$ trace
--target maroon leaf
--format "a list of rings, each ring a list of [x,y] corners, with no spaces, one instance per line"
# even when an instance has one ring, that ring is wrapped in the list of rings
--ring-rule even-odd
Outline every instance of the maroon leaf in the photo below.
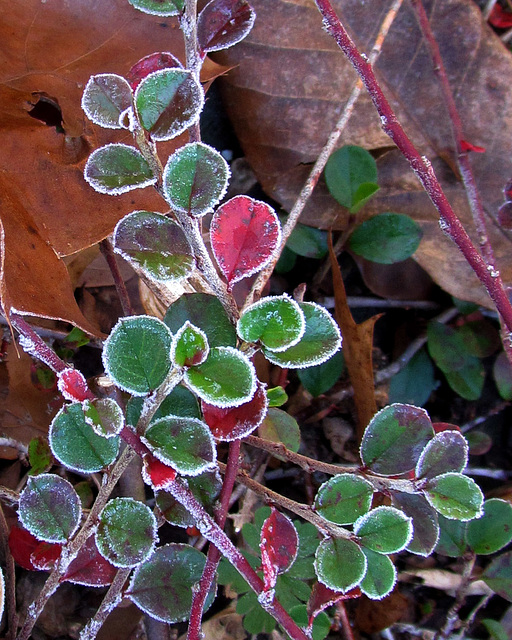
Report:
[[[286,572],[291,566],[295,560],[298,550],[299,540],[297,532],[293,524],[290,519],[272,507],[271,515],[264,521],[260,536],[260,547],[265,587],[265,591],[272,590],[275,586],[278,574]]]
[[[10,551],[15,562],[20,566],[28,570],[36,570],[40,569],[34,563],[36,551],[44,546],[45,549],[52,547],[56,549],[59,555],[63,545],[57,544],[42,543],[24,528],[17,526],[13,526],[10,531],[8,542]]]
[[[444,431],[462,431],[459,429],[461,428],[456,425],[450,423],[442,422],[436,422],[432,424],[435,434],[440,433]]]
[[[40,542],[31,554],[30,559],[34,568],[38,570],[49,571],[53,570],[57,561],[60,557],[62,549],[62,545],[45,542]]]
[[[147,76],[155,71],[168,68],[182,67],[181,63],[175,56],[168,52],[155,52],[141,59],[131,67],[127,75],[127,79],[133,91],[137,88],[138,84]]]
[[[68,368],[58,374],[58,388],[66,400],[77,402],[82,402],[91,396],[86,380],[82,373],[74,369]]]
[[[489,23],[493,26],[497,28],[508,28],[512,26],[512,13],[506,10],[498,4],[495,4],[488,19]]]
[[[198,19],[197,30],[199,45],[203,52],[209,52],[228,48],[240,41],[248,34],[254,24],[255,12],[246,0],[211,0],[201,12]]]
[[[214,437],[218,440],[229,441],[244,437],[248,435],[260,425],[266,416],[268,404],[265,388],[263,384],[259,383],[256,391],[252,399],[248,402],[240,406],[231,408],[224,408],[216,407],[205,402],[202,402],[202,410],[204,420],[209,427]]]
[[[507,201],[499,208],[498,213],[498,221],[501,227],[508,229],[512,228],[512,201]]]
[[[263,268],[269,261],[281,238],[281,230],[279,221],[274,211],[269,205],[246,196],[236,196],[217,209],[212,219],[210,233],[212,248],[216,259],[222,272],[231,286],[238,281],[255,273]]]
[[[362,595],[359,586],[345,593],[333,591],[318,581],[313,587],[312,592],[307,605],[307,609],[309,620],[309,624],[311,625],[314,619],[320,612],[333,605],[338,601],[357,598]]]
[[[487,150],[485,148],[477,145],[475,145],[467,141],[462,139],[460,142],[460,144],[462,151],[467,152],[471,151],[474,152],[479,153],[483,153]]]
[[[511,201],[512,199],[512,180],[510,180],[505,186],[503,190],[505,200],[507,201]]]
[[[173,482],[176,476],[176,471],[171,467],[165,464],[151,455],[146,455],[144,458],[144,465],[142,473],[144,481],[148,484],[155,490],[163,489]]]
[[[116,574],[118,569],[104,558],[100,554],[96,546],[94,536],[90,536],[68,568],[64,576],[64,580],[76,584],[94,587],[101,587],[111,584]]]

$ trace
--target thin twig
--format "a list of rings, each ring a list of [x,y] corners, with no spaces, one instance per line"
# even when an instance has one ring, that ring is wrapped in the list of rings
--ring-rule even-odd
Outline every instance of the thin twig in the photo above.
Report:
[[[493,9],[497,2],[497,0],[488,0],[488,1],[484,8],[482,12],[484,19],[487,21]]]
[[[129,316],[133,315],[134,313],[126,286],[119,269],[114,253],[112,245],[109,239],[106,239],[100,242],[100,251],[106,260],[114,281],[115,286],[124,315]]]
[[[468,589],[471,583],[472,578],[471,578],[476,558],[476,554],[472,553],[465,559],[465,561],[462,573],[462,579],[459,587],[458,587],[455,601],[447,614],[446,621],[442,628],[438,631],[434,637],[434,640],[447,640],[450,636],[452,632],[460,622],[459,616],[459,612],[464,603]]]

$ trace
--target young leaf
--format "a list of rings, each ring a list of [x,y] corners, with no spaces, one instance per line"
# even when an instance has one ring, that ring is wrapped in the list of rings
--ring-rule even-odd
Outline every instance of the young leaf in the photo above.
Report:
[[[151,557],[135,570],[126,595],[143,611],[155,619],[169,623],[179,622],[188,619],[192,601],[193,588],[199,581],[202,575],[206,558],[201,552],[188,545],[171,543],[157,548]],[[215,595],[216,587],[213,583],[206,600],[205,609],[209,607]]]
[[[338,350],[330,359],[323,363],[315,366],[297,370],[298,377],[305,389],[315,397],[317,397],[329,391],[339,379],[344,368],[345,364],[343,352]]]
[[[274,442],[279,442],[283,444],[292,451],[297,452],[299,448],[301,439],[299,426],[295,418],[283,410],[275,408],[269,408],[266,416],[258,429],[258,435],[262,438]]]
[[[125,423],[125,419],[122,409],[113,399],[107,397],[105,398],[99,398],[84,401],[83,407],[85,422],[91,426],[95,433],[106,438],[112,438],[119,434],[123,428]]]
[[[204,8],[199,15],[197,25],[197,35],[200,48],[205,53],[229,48],[244,39],[251,30],[255,20],[255,12],[246,0],[211,0]]]
[[[398,492],[393,492],[392,496],[393,504],[404,512],[408,517],[412,518],[413,528],[413,536],[407,547],[407,551],[422,556],[429,556],[436,546],[439,536],[438,514],[422,495],[418,494],[410,494]]]
[[[72,368],[67,368],[57,374],[57,385],[59,390],[65,399],[74,402],[74,401],[81,402],[85,400],[90,393],[86,380],[82,373]]]
[[[439,538],[435,550],[439,554],[451,557],[461,557],[467,552],[466,533],[468,523],[458,520],[449,519],[439,514],[438,517],[440,532]]]
[[[436,434],[432,440],[430,440],[421,454],[417,464],[415,474],[417,478],[431,478],[449,472],[461,472],[466,467],[468,459],[468,445],[466,440],[462,434],[457,431],[446,430]]]
[[[184,11],[185,4],[185,0],[128,0],[132,6],[147,14],[167,17],[179,15]]]
[[[428,481],[424,487],[425,496],[432,506],[442,515],[449,519],[455,519],[465,521],[481,516],[482,511],[483,495],[480,489],[473,480],[459,473],[446,473]]]
[[[384,264],[393,264],[404,260],[412,256],[418,247],[422,236],[422,229],[415,220],[405,215],[393,213],[383,213],[373,217],[359,225],[350,236],[349,245],[353,252],[373,262]]]
[[[120,143],[116,143],[101,147],[92,152],[88,159],[84,169],[84,177],[93,189],[101,193],[112,195],[119,195],[134,189],[146,187],[155,183],[156,179],[149,165],[140,152],[136,148]]]
[[[202,364],[207,358],[209,351],[209,347],[206,334],[200,329],[187,321],[178,331],[173,338],[171,349],[171,358],[174,364],[179,367],[188,367]]]
[[[327,186],[332,196],[343,206],[349,209],[351,213],[357,212],[376,192],[379,188],[377,184],[377,171],[376,162],[369,152],[359,146],[347,145],[331,154],[325,168],[325,178]]]
[[[266,390],[267,399],[269,407],[279,407],[285,404],[288,400],[288,396],[282,387],[280,386]]]
[[[378,553],[367,548],[362,549],[366,557],[367,563],[367,570],[365,576],[360,584],[361,591],[369,598],[373,600],[380,600],[388,595],[393,590],[397,577],[395,566],[388,556]]]
[[[366,558],[359,545],[351,540],[343,538],[326,538],[320,544],[315,555],[315,568],[319,581],[329,588],[335,591],[346,592],[359,585],[365,574],[367,563]]]
[[[274,589],[277,579],[277,575],[285,572],[289,569],[296,559],[299,545],[299,540],[297,532],[291,520],[273,507],[270,516],[264,521],[261,532],[259,549],[260,548],[265,588],[266,591]]]
[[[481,577],[484,581],[494,592],[510,602],[512,602],[512,551],[500,555],[492,561],[490,565],[485,569]]]
[[[82,511],[79,498],[71,484],[66,480],[54,474],[43,474],[30,477],[25,488],[20,495],[18,515],[22,525],[38,539],[46,542],[65,543],[74,533],[79,525]]]
[[[230,286],[262,269],[270,260],[281,239],[281,229],[279,221],[274,211],[268,204],[253,199],[247,196],[236,196],[218,208],[212,218],[210,229],[211,244],[217,263]]]
[[[114,251],[119,254],[136,268],[140,268],[151,278],[157,281],[166,282],[180,280],[189,276],[195,265],[195,261],[192,250],[181,227],[175,222],[161,214],[145,211],[134,211],[119,221],[114,230],[113,243]]]
[[[316,511],[327,520],[341,525],[353,523],[370,509],[373,493],[373,486],[363,478],[350,474],[338,474],[320,486],[317,493],[314,506]]]
[[[223,156],[210,146],[199,142],[193,142],[181,147],[169,157],[164,170],[163,178],[164,196],[173,209],[194,216],[202,216],[211,211],[225,195],[230,174],[229,166]]]
[[[116,459],[119,449],[119,437],[113,437],[108,439],[96,433],[86,419],[82,405],[78,403],[63,406],[57,414],[50,425],[49,436],[49,443],[53,454],[58,461],[69,469],[87,474],[101,471]]]
[[[360,450],[361,458],[364,465],[370,468],[375,472],[384,475],[394,475],[403,473],[413,470],[422,451],[434,434],[432,424],[426,411],[415,406],[404,404],[394,404],[386,407],[377,413],[370,422],[364,433]]]
[[[183,68],[182,63],[172,54],[168,52],[155,52],[144,57],[134,64],[130,69],[126,77],[133,91],[135,90],[142,80],[150,74],[158,70],[172,68]]]
[[[115,325],[105,343],[102,357],[105,371],[118,387],[135,395],[145,395],[160,386],[165,379],[171,368],[170,352],[172,339],[172,335],[166,325],[155,317],[141,315],[123,318]]]
[[[338,326],[330,314],[318,304],[310,302],[304,302],[299,304],[305,318],[305,332],[301,339],[296,345],[279,352],[265,348],[263,350],[265,357],[271,362],[284,368],[300,368],[312,366],[324,363],[338,351],[341,345],[341,336]]]
[[[401,511],[393,507],[385,506],[380,506],[359,517],[354,524],[354,532],[358,537],[363,546],[375,552],[385,554],[396,553],[406,548],[412,538],[413,531],[412,520]]]
[[[486,555],[494,553],[506,546],[512,539],[512,506],[509,502],[500,499],[495,498],[484,501],[482,517],[468,522],[467,526],[466,539],[469,547],[477,554],[482,555]]]
[[[283,351],[299,342],[305,331],[305,320],[303,312],[297,303],[286,295],[267,297],[251,305],[244,310],[237,324],[237,332],[240,338],[247,342],[258,342],[275,352]]]
[[[99,74],[91,77],[87,83],[82,98],[81,105],[87,117],[96,124],[106,128],[117,129],[122,129],[123,125],[120,122],[120,115],[132,106],[132,91],[130,86],[124,78],[115,74]]]
[[[107,586],[111,584],[118,570],[115,566],[106,560],[99,552],[96,545],[94,536],[90,536],[78,553],[67,569],[63,577],[65,581],[84,586],[99,587]]]
[[[158,141],[168,140],[176,137],[197,121],[204,104],[204,93],[202,87],[194,78],[190,71],[178,68],[157,70],[142,80],[135,91],[134,99],[137,115],[143,128],[150,133],[153,140]]]
[[[189,368],[185,373],[184,379],[192,391],[196,393],[203,401],[222,408],[239,406],[247,402],[253,397],[256,390],[256,376],[254,367],[247,357],[237,350],[230,347],[217,347],[210,350],[209,356],[204,363],[198,366]]]
[[[120,567],[133,567],[145,561],[153,551],[157,538],[157,524],[156,519],[151,510],[144,504],[132,498],[114,498],[107,503],[99,517],[99,522],[95,534],[97,547],[102,556],[115,566]]]

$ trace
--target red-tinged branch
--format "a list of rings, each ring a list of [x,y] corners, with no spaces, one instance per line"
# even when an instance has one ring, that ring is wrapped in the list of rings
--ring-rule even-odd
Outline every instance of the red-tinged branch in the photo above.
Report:
[[[512,307],[495,266],[487,264],[474,245],[447,199],[428,159],[421,156],[398,121],[378,82],[368,59],[360,53],[336,14],[329,0],[314,0],[323,18],[325,29],[335,40],[361,78],[380,116],[383,129],[406,158],[440,215],[440,227],[456,244],[488,292],[509,331],[512,331]]]

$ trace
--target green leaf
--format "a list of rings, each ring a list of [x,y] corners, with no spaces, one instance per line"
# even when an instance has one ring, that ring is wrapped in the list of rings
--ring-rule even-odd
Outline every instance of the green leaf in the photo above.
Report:
[[[512,368],[505,353],[501,352],[496,359],[493,368],[493,374],[499,394],[503,399],[508,401],[512,400]]]
[[[98,192],[110,195],[119,195],[134,189],[147,187],[155,183],[156,179],[149,165],[140,152],[135,148],[124,144],[116,143],[101,147],[92,152],[88,159],[84,169],[84,179]]]
[[[338,351],[328,360],[322,364],[298,370],[297,374],[304,388],[308,391],[315,397],[323,394],[330,390],[339,379],[344,368],[345,363],[342,351]]]
[[[378,189],[377,183],[377,169],[375,161],[369,152],[359,146],[347,145],[331,154],[325,168],[325,179],[330,193],[341,205],[351,210],[356,210]]]
[[[483,514],[480,518],[470,521],[467,526],[466,540],[470,548],[476,553],[480,555],[486,555],[494,553],[506,546],[512,539],[512,506],[509,502],[495,498],[484,501]]]
[[[432,391],[437,387],[438,383],[435,379],[434,372],[434,367],[431,360],[425,350],[421,348],[411,359],[404,368],[391,378],[389,389],[389,404],[404,403],[422,407],[428,400]]]
[[[503,624],[495,620],[491,619],[482,619],[481,622],[486,628],[490,636],[494,640],[509,640],[509,635]]]
[[[165,379],[171,368],[171,362],[170,353],[172,336],[167,326],[161,321],[154,317],[141,315],[123,318],[115,325],[105,343],[103,354],[103,363],[107,374],[118,387],[134,395],[145,395],[158,388]]]
[[[166,397],[153,417],[151,423],[163,417],[170,416],[177,416],[195,418],[201,417],[197,400],[194,394],[185,387],[181,385],[177,385]],[[133,397],[127,402],[126,417],[126,422],[135,428],[140,417],[144,401],[142,397]]]
[[[435,551],[440,554],[451,557],[462,557],[467,551],[466,537],[467,523],[459,520],[448,519],[441,515],[438,516],[440,531],[439,539],[436,546]]]
[[[259,437],[272,442],[279,442],[283,444],[292,451],[297,452],[300,445],[300,429],[296,420],[285,411],[275,408],[269,408],[266,416],[262,423],[258,429],[258,433]]]
[[[103,557],[116,567],[133,567],[145,561],[153,551],[157,538],[157,521],[151,510],[144,504],[131,498],[114,498],[107,503],[100,515],[98,527],[95,534],[95,538],[98,550]]]
[[[432,506],[442,515],[449,519],[455,519],[465,521],[470,520],[481,515],[482,511],[483,495],[480,489],[473,480],[459,473],[446,473],[428,481],[424,487],[425,496]]]
[[[438,514],[422,495],[418,494],[410,494],[398,492],[393,492],[392,496],[393,504],[404,512],[408,517],[412,518],[413,526],[413,536],[407,547],[407,551],[422,556],[429,556],[436,546],[439,536]]]
[[[87,83],[83,93],[81,105],[86,115],[91,121],[100,126],[113,129],[120,129],[124,128],[120,118],[132,104],[132,91],[130,86],[126,79],[118,75],[108,73],[104,74],[93,75]]]
[[[326,538],[319,544],[315,557],[315,568],[319,581],[332,590],[346,592],[358,585],[365,575],[367,562],[364,554],[359,546],[351,540],[343,538]]]
[[[30,439],[28,447],[28,457],[31,468],[28,475],[38,475],[49,470],[53,463],[53,458],[51,450],[46,440],[41,437]]]
[[[512,551],[500,555],[492,561],[490,565],[485,569],[481,577],[484,581],[494,592],[510,602],[512,602]]]
[[[315,618],[312,627],[312,640],[324,640],[330,632],[331,626],[331,621],[326,613],[322,611]],[[308,614],[306,605],[298,605],[289,610],[289,613],[293,620],[302,628],[307,628],[309,623]]]
[[[170,156],[165,167],[163,177],[164,196],[173,209],[194,216],[202,216],[213,210],[214,206],[220,202],[226,192],[230,171],[227,163],[221,154],[208,145],[198,142],[192,142],[181,147]]]
[[[382,264],[392,264],[405,260],[414,254],[419,245],[422,235],[422,230],[418,223],[408,216],[394,213],[381,213],[365,221],[356,228],[349,238],[349,245],[353,252],[370,261]]]
[[[256,376],[254,367],[247,357],[237,350],[230,347],[217,347],[210,350],[209,356],[203,364],[189,368],[185,373],[185,380],[191,390],[197,394],[203,401],[218,407],[228,407],[239,406],[249,401],[253,396],[256,390]]]
[[[370,509],[373,493],[373,486],[363,478],[350,474],[338,474],[320,486],[315,499],[314,508],[322,517],[331,522],[342,525],[353,523]]]
[[[211,433],[207,425],[198,419],[168,416],[151,423],[142,440],[159,460],[175,469],[178,473],[194,476],[202,473],[215,464],[216,458],[216,451]]]
[[[359,586],[362,592],[369,598],[373,600],[380,600],[388,595],[393,590],[397,576],[395,566],[389,557],[373,551],[367,548],[362,549],[366,557],[367,563],[367,570],[364,578]]]
[[[278,386],[270,389],[266,389],[267,399],[269,407],[278,407],[284,405],[288,400],[288,396],[282,387]]]
[[[185,0],[128,0],[132,6],[147,14],[149,14],[166,17],[180,15],[184,10],[185,4]]]
[[[378,184],[374,183],[364,183],[359,186],[353,195],[354,205],[350,209],[350,213],[354,214],[358,212],[379,190]]]
[[[81,403],[72,403],[63,407],[57,414],[50,425],[49,436],[49,443],[54,456],[62,464],[71,470],[86,474],[98,472],[114,462],[119,450],[119,438],[115,437],[108,439],[95,433],[92,427],[87,422]]]
[[[380,411],[372,418],[363,436],[360,452],[363,463],[377,473],[385,475],[394,475],[408,472],[414,468],[419,457],[425,446],[434,435],[432,424],[426,411],[415,406],[404,404],[394,404],[386,407]]]
[[[37,476],[29,477],[26,486],[20,495],[18,514],[21,524],[33,535],[39,540],[54,543],[66,543],[78,528],[82,512],[80,500],[72,485],[66,480],[54,474],[41,474]]]
[[[176,137],[197,121],[204,104],[204,95],[203,90],[190,71],[178,68],[158,70],[145,77],[138,86],[135,92],[134,100],[137,114],[143,128],[150,133],[153,140],[158,141],[168,140]]]
[[[279,352],[297,344],[304,334],[305,330],[305,320],[303,312],[297,303],[286,295],[264,298],[246,308],[237,323],[237,333],[242,340],[250,343],[259,341],[274,352]]]
[[[119,434],[123,428],[125,423],[124,415],[122,409],[113,399],[107,397],[105,398],[98,398],[91,400],[87,399],[82,404],[85,420],[92,428],[96,434],[108,438],[112,438]]]
[[[449,472],[462,472],[467,465],[468,457],[468,445],[466,440],[460,432],[453,430],[447,430],[436,434],[433,439],[429,441],[421,454],[417,464],[415,474],[417,478],[431,478]]]
[[[195,266],[195,260],[190,246],[183,230],[178,224],[162,214],[139,210],[129,214],[119,221],[114,230],[113,243],[114,251],[119,254],[136,269],[141,269],[151,278],[159,282],[170,282],[183,279],[190,275]]]
[[[300,368],[312,366],[324,363],[338,351],[341,345],[341,337],[338,326],[330,314],[322,306],[309,302],[299,304],[304,314],[306,324],[304,334],[296,345],[279,352],[266,348],[262,349],[265,356],[270,362],[284,368]]]
[[[413,531],[412,520],[401,511],[393,507],[387,506],[380,506],[359,517],[354,524],[354,533],[358,536],[361,543],[364,547],[376,552],[385,554],[396,553],[406,548],[412,538]]]
[[[207,358],[209,351],[209,347],[206,334],[200,329],[187,321],[178,331],[173,339],[171,350],[171,358],[177,367],[188,367],[202,364]]]
[[[126,595],[143,611],[155,619],[169,623],[184,621],[189,617],[192,600],[193,587],[200,581],[206,560],[206,556],[199,551],[188,545],[171,543],[157,548],[151,557],[144,563],[138,566],[134,573]],[[208,594],[205,605],[205,610],[209,607],[215,595],[216,585],[213,584]]]
[[[286,243],[286,248],[296,254],[306,258],[321,259],[326,255],[328,250],[327,243],[327,231],[321,230],[298,223],[294,228]],[[282,224],[285,224],[285,219],[281,218]]]

